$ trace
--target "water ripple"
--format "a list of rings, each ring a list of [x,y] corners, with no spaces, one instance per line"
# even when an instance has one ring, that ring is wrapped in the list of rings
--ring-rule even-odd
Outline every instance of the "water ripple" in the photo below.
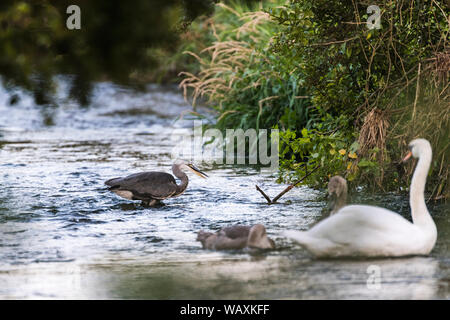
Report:
[[[367,265],[374,262],[356,261],[327,262],[314,260],[307,253],[278,235],[286,227],[305,231],[324,216],[325,192],[304,187],[296,188],[287,193],[278,204],[269,206],[255,189],[256,183],[273,197],[286,187],[275,184],[272,176],[261,174],[257,167],[221,165],[206,163],[196,164],[211,176],[207,181],[191,175],[188,190],[180,197],[166,200],[164,207],[146,208],[139,203],[127,201],[109,192],[103,184],[106,179],[145,170],[170,171],[172,162],[170,134],[177,128],[191,128],[191,121],[174,123],[173,119],[189,108],[178,91],[153,87],[146,93],[136,93],[105,83],[96,88],[92,107],[81,111],[74,105],[63,105],[54,116],[52,128],[42,123],[42,113],[26,96],[14,107],[7,107],[5,92],[0,90],[0,114],[9,114],[8,119],[0,117],[0,235],[0,297],[157,298],[269,298],[410,298],[448,298],[450,221],[448,206],[430,208],[439,229],[438,244],[430,257],[407,260],[385,260],[376,262],[383,266],[386,289],[379,293],[368,292],[365,286]],[[200,229],[214,231],[227,225],[265,223],[268,234],[277,242],[278,250],[257,253],[244,251],[216,252],[203,250],[195,235]],[[408,197],[401,195],[373,195],[364,193],[352,195],[352,202],[373,203],[387,207],[409,218]],[[74,287],[77,279],[87,275],[86,287]],[[170,288],[185,287],[184,295]]]

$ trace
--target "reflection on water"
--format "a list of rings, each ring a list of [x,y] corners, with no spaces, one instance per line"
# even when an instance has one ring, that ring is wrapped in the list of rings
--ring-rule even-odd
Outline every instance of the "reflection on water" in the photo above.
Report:
[[[181,197],[165,201],[165,207],[144,209],[140,204],[127,201],[105,191],[103,181],[113,177],[144,170],[170,171],[172,143],[170,137],[175,129],[192,127],[192,121],[173,121],[188,108],[178,91],[169,88],[149,87],[148,92],[136,94],[109,84],[101,84],[96,88],[92,108],[80,110],[61,94],[62,107],[49,114],[34,106],[32,100],[25,96],[15,106],[8,106],[6,92],[0,91],[0,258],[0,298],[65,298],[88,299],[96,298],[195,299],[449,299],[450,259],[448,247],[450,239],[449,206],[444,204],[430,208],[438,228],[438,243],[430,256],[395,259],[357,260],[317,260],[277,234],[287,228],[307,229],[322,217],[322,209],[326,205],[323,192],[301,187],[287,193],[280,204],[269,206],[254,188],[255,183],[272,195],[281,191],[285,186],[275,184],[273,177],[261,173],[254,167],[196,164],[210,176],[207,181],[191,175],[189,188]],[[263,223],[278,245],[278,250],[260,253],[204,251],[195,239],[198,229],[213,230],[235,223],[249,224]],[[410,217],[407,198],[396,195],[358,195],[352,201],[382,205]],[[379,269],[380,288],[371,287],[369,269],[372,265]]]
[[[237,257],[193,253],[198,260],[164,262],[140,261],[118,256],[113,260],[87,264],[78,264],[74,262],[37,264],[26,266],[16,266],[13,270],[0,273],[8,286],[0,289],[3,298],[60,298],[93,299],[115,298],[126,299],[303,299],[423,299],[448,298],[448,279],[443,278],[437,259],[430,257],[415,257],[404,259],[388,259],[368,261],[347,261],[343,260],[329,261],[313,260],[305,257],[287,256],[272,256],[257,258],[246,256]],[[381,271],[380,288],[373,288],[367,285],[368,277],[367,268],[372,265],[378,265]]]

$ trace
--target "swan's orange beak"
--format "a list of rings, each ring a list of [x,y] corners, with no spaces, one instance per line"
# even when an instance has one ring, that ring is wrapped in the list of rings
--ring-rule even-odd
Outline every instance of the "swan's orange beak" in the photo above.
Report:
[[[407,161],[411,158],[412,154],[412,153],[410,150],[404,158],[403,158],[402,162],[406,162]]]

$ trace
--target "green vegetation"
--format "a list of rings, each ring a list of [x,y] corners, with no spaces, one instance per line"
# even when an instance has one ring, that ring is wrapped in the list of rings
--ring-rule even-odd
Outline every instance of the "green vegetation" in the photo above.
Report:
[[[409,141],[417,137],[427,138],[433,145],[434,160],[428,181],[434,199],[450,198],[449,169],[449,120],[450,110],[449,91],[450,53],[448,40],[449,26],[449,7],[446,1],[392,0],[375,1],[381,10],[381,28],[370,30],[365,22],[370,18],[366,2],[338,0],[267,0],[263,1],[213,0],[135,0],[132,5],[118,0],[79,1],[59,0],[18,1],[4,0],[0,5],[0,73],[3,85],[8,89],[20,87],[32,92],[38,105],[56,105],[53,96],[55,75],[68,75],[71,80],[70,94],[82,104],[88,104],[93,82],[105,80],[137,87],[150,81],[179,81],[187,99],[191,97],[194,108],[199,98],[218,114],[216,126],[221,129],[231,128],[280,129],[281,149],[279,181],[288,181],[300,177],[319,164],[321,168],[307,178],[304,183],[318,187],[324,186],[331,175],[342,174],[353,184],[385,190],[397,190],[408,185],[414,164],[399,167],[398,162]],[[66,8],[72,4],[80,5],[82,14],[81,29],[75,31],[66,29]]]
[[[433,170],[432,185],[441,185],[440,190],[434,190],[436,196],[440,196],[449,173],[444,167],[449,152],[448,139],[448,123],[449,119],[448,88],[448,63],[449,56],[447,38],[449,27],[444,3],[413,1],[378,1],[381,11],[381,28],[370,30],[363,22],[369,18],[366,12],[367,4],[355,1],[314,1],[301,0],[295,1],[272,16],[287,29],[276,36],[274,50],[283,55],[291,56],[302,67],[308,92],[312,97],[312,103],[322,116],[323,125],[315,123],[314,133],[320,137],[311,151],[325,165],[329,175],[342,174],[350,180],[358,178],[358,182],[387,190],[408,184],[408,176],[395,166],[407,144],[413,137],[423,137],[432,141],[437,161]],[[342,154],[334,153],[334,146],[327,135],[331,131],[333,140],[341,141],[341,149],[354,156],[351,162],[341,158]],[[343,116],[350,120],[346,125],[338,121]],[[291,163],[285,162],[285,170],[293,168]],[[295,145],[295,140],[286,142],[287,146]],[[308,144],[301,144],[300,148],[308,150]],[[334,125],[328,116],[336,119]],[[435,173],[440,166],[440,174]]]
[[[281,158],[280,181],[287,181],[303,176],[307,171],[320,164],[319,169],[306,180],[307,184],[319,187],[324,186],[330,176],[340,174],[355,184],[389,191],[408,186],[414,164],[403,166],[398,165],[409,141],[417,137],[427,138],[433,144],[434,160],[429,179],[430,189],[434,199],[450,197],[448,158],[450,151],[448,140],[450,111],[448,81],[450,67],[448,6],[442,1],[377,1],[381,11],[381,28],[370,30],[365,23],[369,17],[366,3],[355,1],[294,0],[287,3],[283,1],[264,1],[262,6],[247,7],[232,1],[228,6],[220,5],[209,21],[210,31],[205,33],[205,48],[187,53],[198,60],[198,72],[183,72],[184,79],[181,84],[187,96],[192,94],[193,105],[199,97],[217,111],[217,127],[222,128],[266,128],[277,127],[281,129]]]
[[[236,2],[231,2],[231,7],[223,4],[219,4],[215,14],[208,22],[212,36],[211,45],[198,52],[187,51],[187,54],[194,56],[200,65],[200,71],[195,74],[188,72],[181,73],[186,77],[181,83],[186,95],[192,88],[194,105],[199,97],[205,98],[208,104],[219,113],[217,124],[220,129],[229,128],[270,128],[277,124],[285,129],[293,129],[304,126],[311,118],[308,107],[310,103],[303,87],[300,75],[292,70],[290,64],[281,56],[270,51],[270,43],[272,36],[280,31],[280,26],[270,19],[270,15],[266,12],[259,10],[257,6],[251,7],[240,5]],[[268,7],[272,6],[278,2],[268,1],[264,4]]]

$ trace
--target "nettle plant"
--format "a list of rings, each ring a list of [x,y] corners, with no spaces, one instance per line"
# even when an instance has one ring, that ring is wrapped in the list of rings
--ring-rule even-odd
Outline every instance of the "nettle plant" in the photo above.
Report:
[[[380,171],[378,163],[373,160],[375,155],[380,151],[376,148],[372,149],[368,158],[361,158],[358,154],[360,147],[357,135],[354,131],[348,129],[349,120],[346,116],[341,116],[337,118],[328,115],[318,122],[311,129],[303,128],[300,132],[296,132],[289,130],[280,132],[280,166],[279,181],[292,181],[299,177],[306,176],[308,172],[314,170],[314,173],[308,176],[304,182],[310,186],[323,187],[327,184],[330,177],[336,175],[341,175],[351,182],[362,175],[375,174]]]

